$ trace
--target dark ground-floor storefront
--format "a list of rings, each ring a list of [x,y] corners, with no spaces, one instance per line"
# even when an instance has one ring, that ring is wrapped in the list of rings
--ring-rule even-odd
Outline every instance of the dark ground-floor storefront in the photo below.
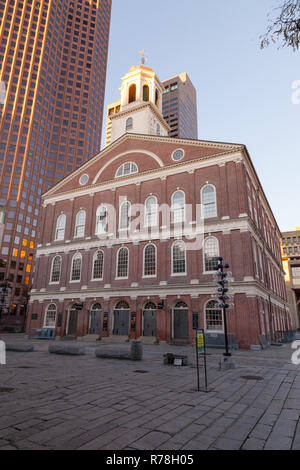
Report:
[[[189,295],[168,295],[162,298],[158,296],[139,296],[135,298],[125,296],[106,298],[102,297],[86,298],[33,300],[29,306],[26,333],[31,334],[34,330],[42,328],[53,329],[56,338],[72,337],[77,338],[95,335],[100,338],[112,336],[119,337],[127,337],[132,339],[149,338],[158,341],[190,343],[194,341],[196,328],[203,328],[213,344],[218,345],[224,336],[224,322],[223,313],[214,299],[209,295],[200,295],[196,297]],[[235,294],[234,299],[234,308],[227,310],[227,320],[228,330],[232,344],[242,348],[248,348],[254,345],[260,345],[261,336],[265,337],[267,342],[273,342],[279,339],[280,332],[291,330],[291,324],[289,312],[278,304],[257,296],[248,296],[244,294]]]

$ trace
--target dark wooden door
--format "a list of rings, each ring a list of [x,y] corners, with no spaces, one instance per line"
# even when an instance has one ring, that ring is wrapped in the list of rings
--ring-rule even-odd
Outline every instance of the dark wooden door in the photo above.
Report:
[[[188,322],[188,310],[186,309],[175,309],[174,312],[174,339],[186,339],[189,337]]]
[[[70,310],[69,317],[68,331],[67,335],[72,336],[77,336],[77,328],[78,314],[77,310]]]
[[[100,334],[101,317],[101,313],[102,312],[94,310],[96,311],[91,311],[91,312],[90,331],[88,332],[91,334]]]
[[[129,331],[129,310],[115,310],[114,313],[114,327],[113,334],[116,335],[128,335]]]
[[[143,314],[144,318],[143,332],[143,336],[156,336],[156,311],[154,310],[144,310]]]

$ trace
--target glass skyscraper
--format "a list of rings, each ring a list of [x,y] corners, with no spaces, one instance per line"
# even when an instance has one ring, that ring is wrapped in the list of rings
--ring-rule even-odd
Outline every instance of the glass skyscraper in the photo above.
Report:
[[[111,0],[0,0],[0,72],[1,90],[0,111],[0,208],[3,234],[0,240],[0,282],[8,278],[13,288],[9,312],[2,312],[1,327],[21,328],[24,322],[27,298],[33,270],[34,252],[39,241],[41,204],[41,194],[100,150],[111,9]]]

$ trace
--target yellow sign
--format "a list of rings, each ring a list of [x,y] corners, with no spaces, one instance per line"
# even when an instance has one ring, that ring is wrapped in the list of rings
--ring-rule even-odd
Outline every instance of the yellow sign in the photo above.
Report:
[[[205,343],[204,330],[197,330],[197,346],[199,354],[204,352]]]

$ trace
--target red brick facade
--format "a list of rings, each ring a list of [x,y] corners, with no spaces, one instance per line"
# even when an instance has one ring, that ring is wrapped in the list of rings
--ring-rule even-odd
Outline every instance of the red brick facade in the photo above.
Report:
[[[211,238],[218,241],[218,254],[228,262],[233,273],[232,286],[235,306],[228,311],[228,328],[239,346],[245,348],[259,344],[259,335],[264,334],[270,340],[275,340],[278,332],[290,329],[290,318],[287,308],[280,249],[280,233],[245,147],[238,145],[134,135],[125,135],[49,191],[44,198],[44,205],[42,242],[37,251],[33,287],[27,325],[28,330],[45,326],[45,315],[49,305],[55,305],[55,336],[72,334],[83,337],[91,332],[91,309],[94,304],[100,304],[100,324],[96,334],[103,336],[124,332],[133,338],[141,338],[147,328],[143,311],[149,301],[157,307],[153,313],[154,336],[160,341],[193,340],[193,314],[198,316],[198,325],[214,335],[221,333],[220,325],[214,329],[205,308],[216,291],[212,272],[205,271],[202,245],[198,250],[186,250],[185,273],[172,273],[172,246],[177,237],[171,233],[170,238],[163,240],[157,235],[143,240],[138,230],[133,239],[117,240],[108,235],[95,235],[97,209],[101,204],[116,207],[116,224],[118,229],[120,198],[126,197],[131,204],[144,204],[149,196],[156,196],[158,204],[171,206],[172,195],[177,191],[185,193],[185,203],[191,206],[191,214],[186,212],[187,226],[196,226],[196,205],[201,203],[201,190],[208,185],[215,189],[215,215],[204,219],[204,240]],[[150,243],[156,246],[156,273],[150,277],[143,276],[144,248]],[[123,246],[128,247],[128,275],[120,280],[116,275],[118,250]],[[81,209],[86,212],[84,237],[74,238],[76,216]],[[93,279],[94,254],[100,249],[103,254],[103,278]],[[137,173],[119,178],[114,178],[119,167],[127,162],[134,162],[138,168]],[[71,281],[72,259],[78,252],[82,255],[80,279]],[[62,213],[67,217],[63,240],[55,241],[57,219]],[[61,256],[61,266],[58,283],[51,283],[53,258]],[[117,302],[126,302],[129,308],[119,316],[115,310]],[[177,162],[171,159],[176,148],[184,151],[184,158]],[[76,314],[68,312],[73,304],[83,304],[83,309]],[[78,179],[83,175],[89,175],[88,184],[81,186]],[[160,213],[158,233],[162,233],[165,223]],[[121,324],[125,314],[125,329],[116,330],[116,322]],[[187,308],[175,309],[177,302],[185,303]],[[189,241],[186,233],[182,238],[187,245]],[[143,219],[137,229],[143,229]]]

